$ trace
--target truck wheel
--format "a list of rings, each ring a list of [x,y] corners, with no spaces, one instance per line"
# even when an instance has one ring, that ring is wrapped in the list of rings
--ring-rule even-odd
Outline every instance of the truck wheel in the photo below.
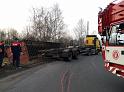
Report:
[[[79,58],[78,57],[78,53],[75,53],[72,58],[75,59]]]
[[[88,52],[88,56],[91,56],[91,52]]]
[[[65,61],[69,61],[69,63],[72,59],[72,55],[71,53],[68,57],[64,58]]]

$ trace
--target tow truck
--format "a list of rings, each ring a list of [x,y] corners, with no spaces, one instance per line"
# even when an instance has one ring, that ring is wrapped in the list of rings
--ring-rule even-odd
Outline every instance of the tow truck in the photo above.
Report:
[[[109,71],[116,75],[124,78],[124,2],[123,0],[119,2],[116,0],[116,2],[113,2],[108,5],[104,10],[101,9],[98,14],[98,33],[100,34],[102,42],[102,56],[104,61],[104,65],[107,71]]]

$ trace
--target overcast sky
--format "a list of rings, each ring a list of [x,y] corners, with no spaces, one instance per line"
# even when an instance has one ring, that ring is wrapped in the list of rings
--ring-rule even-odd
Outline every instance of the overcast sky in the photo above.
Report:
[[[68,25],[68,29],[71,30],[72,30],[80,18],[84,19],[84,21],[89,21],[90,23],[90,33],[92,33],[92,31],[97,31],[97,16],[99,9],[98,7],[104,7],[113,0],[0,0],[0,28],[14,28],[18,30],[19,31],[23,30],[24,26],[28,25],[29,21],[29,16],[31,15],[31,11],[32,7],[42,7],[40,6],[46,7],[50,7],[57,3],[59,4],[61,10],[62,10],[65,23]]]

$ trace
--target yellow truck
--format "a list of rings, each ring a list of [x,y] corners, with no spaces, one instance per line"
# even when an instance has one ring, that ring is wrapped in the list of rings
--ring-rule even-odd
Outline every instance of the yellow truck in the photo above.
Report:
[[[85,54],[90,55],[94,54],[98,54],[101,50],[101,47],[100,42],[97,36],[98,35],[87,35],[85,39],[84,46],[82,50],[82,53]]]

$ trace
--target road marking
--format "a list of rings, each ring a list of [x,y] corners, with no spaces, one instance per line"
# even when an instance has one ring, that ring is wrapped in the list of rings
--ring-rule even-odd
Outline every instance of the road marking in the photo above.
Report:
[[[66,70],[66,71],[62,73],[61,80],[61,92],[70,92],[70,88],[71,82],[72,73],[69,72],[69,70]]]
[[[69,77],[68,82],[67,92],[71,92],[70,89],[71,84],[72,72]]]
[[[65,77],[65,76],[68,72],[68,70],[66,70],[66,71],[62,73],[61,80],[61,92],[64,92],[64,83],[63,85]]]

